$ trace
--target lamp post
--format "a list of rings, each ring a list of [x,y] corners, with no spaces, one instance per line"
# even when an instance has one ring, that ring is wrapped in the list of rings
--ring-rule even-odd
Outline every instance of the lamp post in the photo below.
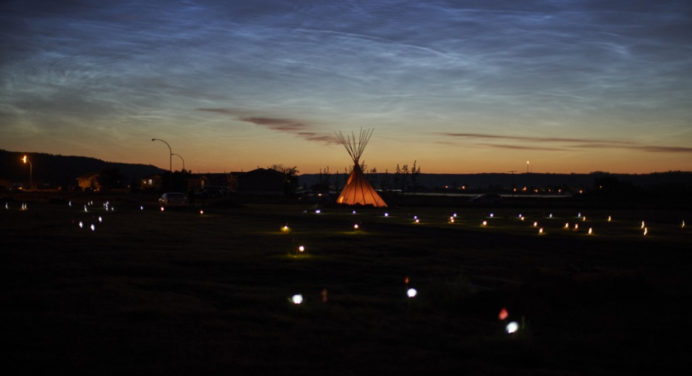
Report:
[[[530,162],[528,159],[526,162],[527,173],[528,175],[529,171]]]
[[[21,160],[25,164],[29,163],[30,175],[30,182],[29,186],[30,188],[33,187],[33,171],[32,173],[33,167],[31,161],[29,160],[27,155],[24,155]]]
[[[171,146],[164,140],[156,138],[152,138],[151,141],[160,141],[164,143],[168,147],[169,151],[169,172],[173,173],[172,172],[172,158],[173,154]]]
[[[180,154],[174,153],[171,154],[174,155],[178,157],[182,162],[182,170],[184,173],[185,169],[185,162],[183,158]]]

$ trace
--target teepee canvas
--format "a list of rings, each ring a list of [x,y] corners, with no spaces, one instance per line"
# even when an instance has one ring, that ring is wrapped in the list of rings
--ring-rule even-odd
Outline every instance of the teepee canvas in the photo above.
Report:
[[[354,167],[343,189],[337,199],[337,204],[354,205],[361,205],[365,206],[370,205],[374,207],[386,207],[387,205],[367,180],[359,164],[359,160],[372,134],[373,130],[361,130],[358,140],[353,133],[349,136],[345,136],[339,132],[337,136],[338,141],[344,146],[354,162]]]

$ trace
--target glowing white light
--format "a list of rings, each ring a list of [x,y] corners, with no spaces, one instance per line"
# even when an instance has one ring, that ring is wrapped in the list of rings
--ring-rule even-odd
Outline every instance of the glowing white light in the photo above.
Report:
[[[301,244],[298,248],[298,251],[302,253],[305,251],[305,247],[302,245]]]
[[[357,214],[356,210],[354,210],[353,209],[352,214],[355,214],[353,215]]]
[[[96,225],[92,224],[90,226],[91,231],[95,231],[95,226]]]
[[[646,227],[644,219],[643,221],[642,219],[641,226],[640,228],[643,229]]]
[[[532,225],[534,227],[538,227],[538,222],[536,221],[534,221]]]
[[[8,203],[4,203],[6,204],[4,206],[6,210],[9,210],[9,206]]]
[[[354,224],[353,226],[354,230],[355,230],[359,229],[359,225],[358,224]]]
[[[72,202],[70,201],[68,201],[68,206],[71,207],[72,206]]]
[[[420,222],[420,221],[417,217],[415,220],[416,225],[417,224],[421,223]]]
[[[551,218],[553,218],[553,214],[551,212],[548,217],[549,218],[553,219]]]
[[[290,231],[290,228],[286,225],[284,225],[281,229],[282,232],[286,233]]]
[[[302,304],[303,300],[303,296],[300,294],[296,294],[291,297],[292,304],[298,305]]]
[[[685,228],[686,224],[684,219],[683,221],[682,219],[681,228]]]
[[[83,211],[85,212],[89,212],[88,211],[87,205],[84,205],[83,207]]]
[[[457,213],[453,213],[452,217],[453,216],[455,219],[457,217]]]
[[[543,235],[544,234],[544,230],[543,228],[539,228],[539,232],[538,230],[539,235]]]
[[[612,222],[612,216],[608,216],[607,218],[607,222]]]
[[[79,221],[78,225],[80,228],[84,228],[82,227],[84,226],[82,221]]]
[[[487,221],[485,220],[482,221],[482,226],[487,226]]]
[[[582,219],[583,222],[586,222],[586,216],[583,216]]]
[[[494,218],[494,213],[490,213],[489,216],[490,218]]]
[[[165,210],[165,209],[162,205],[160,208],[161,213],[162,212],[166,211]]]
[[[643,234],[645,237],[648,233],[648,228],[646,227],[645,226],[643,230]]]
[[[593,234],[593,230],[590,226],[588,230],[588,235],[592,235]]]
[[[414,220],[418,219],[418,217],[419,216],[415,215],[413,217]]]
[[[316,209],[315,212],[315,214],[320,214],[321,212],[321,210],[320,209]]]
[[[513,321],[511,322],[509,322],[506,326],[506,331],[508,334],[512,334],[516,332],[519,328],[519,326],[517,322]]]
[[[563,228],[566,229],[570,228],[569,227],[569,223],[565,223]]]
[[[387,213],[386,211],[384,214],[384,217],[388,217],[389,215],[388,211]]]
[[[26,209],[28,208],[26,203],[22,203],[20,209],[22,211],[28,210]]]
[[[199,214],[202,215],[204,214],[204,210],[200,209]]]
[[[414,288],[410,288],[407,290],[407,294],[408,298],[414,298],[417,294],[417,290]]]
[[[517,217],[520,218],[524,217],[523,216],[520,212]]]
[[[449,218],[449,223],[454,223],[455,221],[454,217],[452,216],[450,217]]]
[[[575,223],[574,228],[574,230],[578,230],[579,226],[578,223]]]
[[[577,215],[577,218],[581,218],[582,215],[580,211]]]
[[[103,222],[103,220],[101,216],[98,217],[98,222],[101,223]]]
[[[144,209],[144,207],[142,206],[140,206],[140,211],[143,211]]]

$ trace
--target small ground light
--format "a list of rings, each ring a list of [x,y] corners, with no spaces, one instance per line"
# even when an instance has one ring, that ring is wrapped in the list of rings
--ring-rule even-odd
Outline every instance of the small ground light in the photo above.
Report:
[[[544,233],[544,229],[543,228],[539,228],[538,234],[541,235],[545,234]]]
[[[414,221],[416,219],[418,219],[418,217],[419,216],[415,215],[413,217]]]
[[[353,209],[352,214],[355,214],[353,215],[357,214],[356,210],[354,210]]]
[[[409,284],[410,280],[410,279],[407,275],[404,279],[404,283],[407,284]]]
[[[577,215],[577,218],[581,218],[582,215],[580,211]]]
[[[144,207],[142,206],[140,206],[140,211],[143,211],[144,209]]]
[[[166,211],[165,210],[165,209],[162,205],[160,208],[161,213],[162,212]]]
[[[682,219],[681,228],[685,228],[686,224],[684,219],[683,221]]]
[[[92,224],[90,226],[91,231],[95,231],[95,226],[96,225]]]
[[[387,213],[386,211],[384,214],[384,217],[388,217],[389,215],[388,211]]]
[[[532,225],[533,227],[537,227],[538,226],[538,222],[536,221],[534,221]]]
[[[26,203],[22,203],[20,209],[22,211],[26,211],[27,209],[28,208]]]
[[[359,225],[358,224],[354,224],[353,226],[354,230],[358,230],[359,229]]]
[[[643,229],[646,227],[645,222],[646,221],[642,220],[640,228]]]
[[[574,230],[578,230],[579,226],[579,224],[577,223],[575,223],[574,228]]]
[[[85,212],[89,212],[88,211],[87,205],[84,205],[83,207],[83,211]]]
[[[457,217],[457,213],[453,213],[452,216],[452,217],[456,218]]]
[[[414,222],[417,224],[421,223],[420,222],[420,221],[417,217]]]
[[[302,304],[303,300],[303,296],[300,294],[296,294],[291,297],[291,302],[296,305],[298,305]]]
[[[68,207],[71,207],[72,206],[72,202],[70,201],[68,201]]]
[[[407,291],[407,297],[411,299],[415,297],[417,294],[417,290],[414,288],[409,288]]]
[[[302,253],[305,251],[305,247],[302,245],[301,244],[298,248],[298,251]]]
[[[513,321],[511,322],[509,322],[506,327],[506,331],[508,334],[512,334],[516,332],[519,328],[519,326],[517,322]]]
[[[98,217],[98,222],[101,223],[103,222],[103,220],[101,216]]]
[[[586,222],[586,216],[583,216],[582,219],[583,222]]]
[[[199,214],[202,215],[204,214],[204,210],[202,209],[200,209]]]
[[[316,209],[314,212],[316,213],[314,214],[320,214],[321,212],[321,210],[320,209]]]
[[[78,224],[79,228],[83,228],[84,225],[82,221],[78,221],[80,222]]]
[[[485,220],[483,220],[481,224],[483,226],[487,226],[487,221]]]
[[[328,290],[325,288],[324,287],[321,291],[321,297],[322,303],[327,303],[328,299]]]
[[[4,206],[6,210],[9,210],[9,204],[7,203],[6,202]]]
[[[608,216],[607,218],[607,222],[612,222],[612,216]]]
[[[452,215],[449,219],[449,223],[454,223],[455,221],[454,217]]]
[[[588,235],[593,235],[593,230],[590,226],[588,230]]]
[[[563,228],[566,229],[570,228],[569,227],[569,223],[565,223]]]
[[[648,233],[648,228],[646,227],[645,226],[643,230],[643,234],[645,237]]]
[[[281,232],[282,232],[286,233],[290,231],[290,228],[286,225],[285,225],[281,228]]]
[[[490,213],[489,216],[490,218],[494,218],[494,213]]]
[[[502,308],[498,314],[498,319],[502,321],[508,318],[508,312],[506,308]]]

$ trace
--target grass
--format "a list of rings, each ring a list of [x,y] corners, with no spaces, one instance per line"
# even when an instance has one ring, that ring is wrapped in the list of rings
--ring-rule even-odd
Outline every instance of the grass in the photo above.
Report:
[[[159,211],[157,207],[122,198],[111,202],[117,211],[107,213],[98,201],[85,214],[81,208],[88,199],[76,197],[71,208],[64,202],[32,201],[23,212],[16,201],[0,213],[3,286],[3,331],[8,347],[6,368],[14,373],[42,373],[56,369],[103,374],[197,374],[208,373],[269,374],[418,374],[422,373],[519,374],[585,374],[672,373],[685,362],[683,323],[688,320],[684,307],[691,295],[690,229],[679,226],[686,213],[673,211],[587,211],[578,231],[561,229],[565,222],[577,222],[574,209],[553,209],[553,219],[542,210],[459,208],[397,208],[385,211],[324,208],[319,216],[307,205],[256,205],[198,210]],[[521,326],[518,333],[508,336],[496,315],[504,306]],[[298,307],[288,299],[299,292],[306,300]],[[405,294],[408,287],[416,287],[418,296],[410,301]],[[79,221],[97,226],[94,232],[77,227]],[[649,235],[643,237],[639,224],[646,219]],[[447,221],[453,211],[458,214],[454,224]],[[539,236],[533,220],[546,230]],[[279,231],[286,223],[292,229],[288,234]],[[322,289],[327,290],[328,302],[322,302]],[[300,244],[307,248],[303,255],[296,251]],[[592,236],[585,235],[589,226],[595,230]],[[422,221],[413,225],[414,214]]]

